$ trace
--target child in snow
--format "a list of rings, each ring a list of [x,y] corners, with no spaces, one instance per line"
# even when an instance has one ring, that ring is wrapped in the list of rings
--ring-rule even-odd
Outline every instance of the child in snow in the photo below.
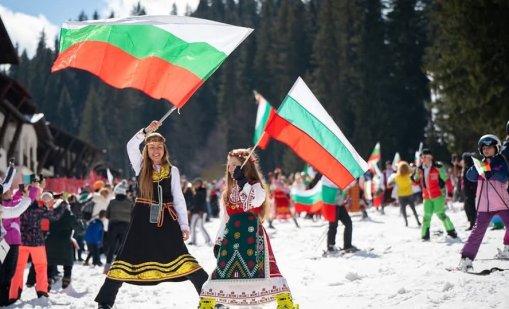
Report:
[[[483,163],[485,171],[484,176],[480,175],[474,165],[467,172],[467,179],[473,182],[477,182],[477,193],[476,197],[477,213],[476,221],[473,229],[461,252],[461,259],[458,268],[463,271],[468,271],[473,268],[472,263],[476,256],[485,233],[490,223],[493,216],[498,215],[503,220],[506,230],[503,242],[505,246],[503,250],[496,256],[502,258],[509,258],[509,193],[507,192],[508,182],[508,169],[506,163],[500,154],[501,142],[495,135],[488,134],[481,137],[478,143],[478,147],[479,151],[483,157]]]
[[[93,265],[102,266],[102,262],[100,260],[100,247],[102,246],[104,233],[104,225],[102,220],[106,215],[106,211],[102,209],[99,213],[99,217],[91,220],[88,225],[86,231],[85,235],[85,239],[87,246],[89,252],[87,257],[84,262],[84,265],[89,265],[89,261],[92,256],[93,261]]]

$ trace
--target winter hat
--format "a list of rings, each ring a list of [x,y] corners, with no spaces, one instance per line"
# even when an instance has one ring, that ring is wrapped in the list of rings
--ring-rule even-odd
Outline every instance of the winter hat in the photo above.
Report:
[[[127,195],[127,184],[126,180],[122,180],[121,182],[114,187],[114,191],[115,195],[119,195],[119,194],[123,195]]]
[[[421,155],[432,155],[432,153],[430,149],[428,148],[424,148],[421,153],[423,154]]]
[[[86,191],[84,191],[79,194],[78,201],[80,203],[84,203],[92,199],[93,195]]]

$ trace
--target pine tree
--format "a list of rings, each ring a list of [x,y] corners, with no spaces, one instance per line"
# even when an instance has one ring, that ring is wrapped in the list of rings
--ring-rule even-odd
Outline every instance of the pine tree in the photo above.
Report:
[[[78,21],[83,21],[88,20],[88,18],[85,12],[82,10],[78,17]]]
[[[137,5],[134,6],[131,12],[131,16],[137,16],[146,15],[146,13],[145,9],[141,4],[139,0],[137,4]]]
[[[429,128],[436,131],[437,139],[448,146],[449,150],[458,151],[471,150],[475,148],[475,143],[481,135],[489,133],[505,136],[504,128],[509,116],[509,37],[507,31],[500,31],[509,27],[509,3],[505,1],[464,1],[453,0],[435,2],[432,11],[432,43],[427,52],[426,68],[431,76],[436,98],[430,107],[433,111],[434,127]]]
[[[172,7],[170,13],[170,15],[178,15],[178,9],[175,2],[173,2]]]
[[[392,118],[385,130],[386,136],[384,140],[384,152],[391,154],[398,151],[406,156],[411,156],[416,149],[418,144],[423,138],[427,117],[425,110],[425,104],[430,101],[429,81],[423,70],[423,61],[424,51],[428,41],[426,3],[421,1],[393,0],[392,5],[392,11],[387,15],[388,21],[388,39],[390,56],[390,83],[387,88],[387,92],[390,96],[386,107]]]

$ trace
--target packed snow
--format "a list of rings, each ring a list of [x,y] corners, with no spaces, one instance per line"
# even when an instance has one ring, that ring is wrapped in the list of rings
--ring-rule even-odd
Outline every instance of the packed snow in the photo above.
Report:
[[[300,229],[291,221],[275,221],[276,230],[267,228],[279,268],[288,281],[295,301],[302,308],[449,308],[509,308],[509,271],[495,272],[488,276],[477,276],[460,272],[447,272],[446,268],[457,266],[460,257],[459,253],[470,232],[465,231],[468,224],[461,204],[455,204],[448,212],[462,241],[449,240],[444,236],[442,224],[437,217],[433,216],[431,230],[431,242],[420,241],[420,231],[413,217],[409,216],[409,227],[405,227],[398,207],[387,207],[384,216],[373,208],[368,210],[369,220],[361,220],[360,214],[352,214],[353,228],[353,244],[363,250],[338,257],[322,257],[328,224],[320,220],[315,222],[299,218]],[[96,308],[94,299],[105,278],[102,267],[84,266],[76,261],[73,271],[71,286],[62,291],[60,282],[56,283],[51,290],[49,299],[37,299],[34,288],[25,288],[20,301],[7,308]],[[197,308],[198,297],[191,283],[187,281],[180,283],[166,283],[150,287],[143,287],[124,284],[117,297],[115,308]],[[503,230],[488,230],[474,264],[475,272],[492,267],[509,268],[509,261],[493,259],[498,248],[502,248]],[[212,248],[198,235],[199,245],[187,247],[210,275],[214,267]],[[214,219],[205,225],[211,235],[215,235],[220,220]],[[340,224],[337,237],[337,245],[342,246],[342,229]],[[276,304],[272,303],[251,308],[276,308]],[[416,208],[422,219],[422,204]]]

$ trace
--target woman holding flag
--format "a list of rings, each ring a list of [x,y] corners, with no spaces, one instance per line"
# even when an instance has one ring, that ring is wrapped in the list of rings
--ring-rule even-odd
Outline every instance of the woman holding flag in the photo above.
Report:
[[[112,264],[104,283],[95,299],[98,304],[98,308],[111,308],[115,301],[116,296],[123,282],[138,285],[153,285],[169,281],[176,282],[190,280],[199,293],[208,276],[192,255],[189,254],[184,242],[190,236],[186,204],[181,189],[179,171],[176,167],[171,165],[164,137],[160,134],[155,132],[161,124],[157,121],[153,121],[150,125],[136,133],[127,144],[127,149],[130,161],[138,179],[138,193],[132,213],[132,219],[123,245],[116,259]],[[139,144],[145,141],[143,152],[139,152]]]
[[[217,265],[209,280],[204,285],[201,292],[200,309],[213,309],[216,303],[246,306],[251,306],[276,300],[280,309],[285,308],[289,309],[298,308],[293,302],[287,282],[278,269],[268,236],[262,224],[266,212],[269,206],[263,178],[257,163],[258,159],[247,149],[238,149],[229,152],[227,159],[226,184],[222,199],[225,210],[214,248],[214,254],[217,259]]]
[[[467,179],[472,182],[477,182],[477,193],[476,197],[477,211],[477,218],[473,229],[461,252],[461,260],[458,269],[467,272],[473,269],[472,262],[476,256],[485,233],[493,216],[498,215],[503,220],[506,230],[503,241],[504,245],[504,249],[497,254],[497,258],[509,258],[509,193],[507,192],[508,182],[508,168],[503,158],[500,154],[501,142],[495,135],[488,134],[481,137],[478,143],[478,149],[483,158],[481,163],[473,161],[476,166],[472,166],[467,172]]]

